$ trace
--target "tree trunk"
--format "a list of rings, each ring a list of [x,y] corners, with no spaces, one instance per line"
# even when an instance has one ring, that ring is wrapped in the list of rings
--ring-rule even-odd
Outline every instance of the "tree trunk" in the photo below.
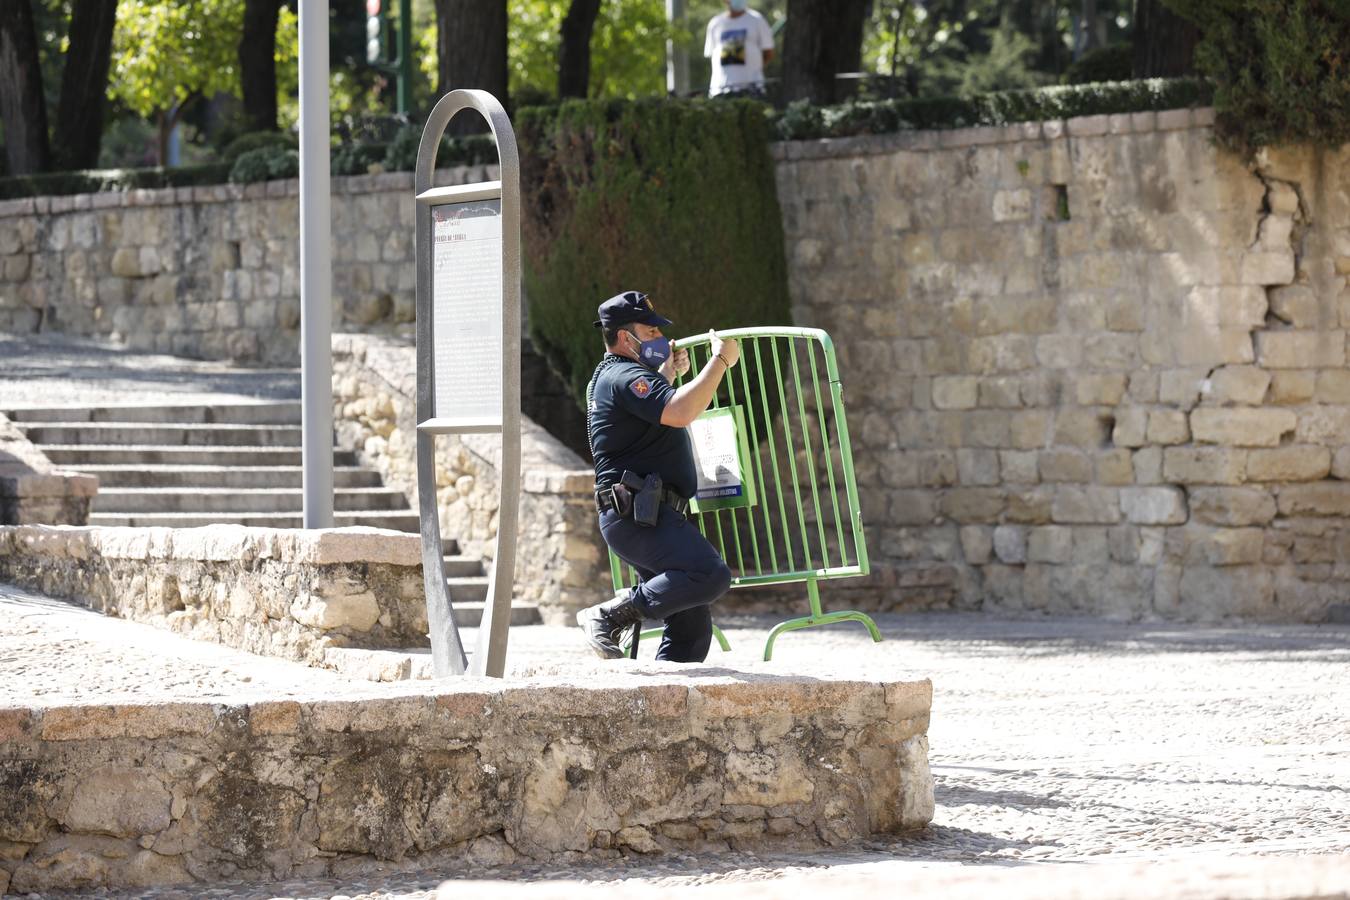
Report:
[[[786,25],[782,57],[783,101],[806,99],[817,105],[839,102],[852,91],[853,83],[840,83],[835,76],[840,73],[858,71],[861,67],[863,31],[870,9],[870,0],[788,0]]]
[[[245,0],[242,32],[238,50],[244,115],[251,131],[272,131],[277,129],[277,81],[275,60],[276,36],[281,0]]]
[[[49,149],[46,112],[43,92],[35,27],[29,0],[0,0],[0,120],[4,127],[5,146],[10,174],[29,174],[47,170],[49,163]]]
[[[69,30],[69,48],[65,58],[52,147],[53,163],[59,169],[87,169],[97,167],[104,121],[113,31],[118,0],[75,0]]]
[[[455,89],[481,89],[490,92],[508,109],[507,23],[507,0],[436,0],[439,97]],[[484,120],[471,111],[456,117],[450,128],[452,134],[482,133],[488,130]]]
[[[574,97],[583,98],[588,94],[590,70],[590,44],[594,26],[601,4],[601,0],[572,0],[561,27],[561,37],[559,53],[558,92],[560,98]]]
[[[1166,7],[1162,0],[1136,0],[1135,7],[1132,74],[1136,78],[1177,77],[1194,73],[1194,50],[1201,36],[1199,28],[1190,21],[1179,16]]]

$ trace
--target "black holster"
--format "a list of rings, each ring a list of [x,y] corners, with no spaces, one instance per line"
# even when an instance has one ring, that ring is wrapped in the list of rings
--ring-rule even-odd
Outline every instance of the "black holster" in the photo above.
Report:
[[[620,490],[630,493],[631,497],[633,519],[637,524],[648,527],[655,527],[658,522],[663,494],[663,482],[660,476],[654,473],[644,477],[629,471],[624,471],[619,484],[615,486],[616,504]]]

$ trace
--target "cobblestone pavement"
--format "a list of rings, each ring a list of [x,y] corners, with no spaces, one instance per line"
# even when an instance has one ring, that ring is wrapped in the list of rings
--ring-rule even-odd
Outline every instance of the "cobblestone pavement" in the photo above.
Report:
[[[5,409],[91,405],[146,404],[158,402],[181,404],[245,402],[252,400],[298,400],[300,396],[300,373],[294,369],[245,369],[218,362],[202,361],[127,350],[99,342],[62,335],[0,335],[0,401]]]
[[[444,879],[497,879],[498,885],[561,880],[566,883],[683,887],[726,882],[825,877],[902,884],[931,870],[976,865],[1001,867],[1040,863],[1176,863],[1180,870],[1224,857],[1350,854],[1350,629],[1343,626],[1259,626],[1221,628],[1049,618],[1019,620],[932,614],[878,616],[886,641],[874,646],[856,625],[793,633],[779,641],[771,668],[790,672],[829,666],[842,675],[883,667],[894,675],[929,676],[935,683],[930,757],[937,784],[936,821],[923,834],[821,854],[735,854],[715,857],[617,858],[577,866],[517,865],[505,870],[461,870],[448,866],[407,872],[364,870],[347,879],[136,892],[152,897],[431,897]],[[105,695],[180,696],[322,690],[374,692],[391,689],[188,640],[0,587],[0,704],[57,702]],[[595,665],[580,652],[574,630],[537,627],[512,629],[515,671],[540,672]],[[712,662],[752,666],[771,621],[758,617],[722,622],[735,646],[727,657],[713,650]]]

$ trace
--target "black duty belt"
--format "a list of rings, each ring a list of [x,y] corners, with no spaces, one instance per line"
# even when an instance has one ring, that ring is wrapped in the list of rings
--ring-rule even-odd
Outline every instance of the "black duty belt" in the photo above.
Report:
[[[669,488],[663,488],[662,493],[662,502],[669,506],[682,515],[687,515],[689,507],[689,500]],[[603,513],[615,507],[612,484],[595,488],[595,499],[598,511]]]

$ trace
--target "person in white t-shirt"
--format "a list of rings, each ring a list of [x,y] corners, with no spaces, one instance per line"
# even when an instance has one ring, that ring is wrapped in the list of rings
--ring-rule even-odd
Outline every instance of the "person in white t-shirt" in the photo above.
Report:
[[[774,45],[771,27],[761,14],[747,8],[747,0],[726,0],[727,11],[712,18],[707,26],[704,55],[712,60],[712,74],[709,91],[710,96],[735,93],[762,94],[764,83],[764,67],[773,57]]]

